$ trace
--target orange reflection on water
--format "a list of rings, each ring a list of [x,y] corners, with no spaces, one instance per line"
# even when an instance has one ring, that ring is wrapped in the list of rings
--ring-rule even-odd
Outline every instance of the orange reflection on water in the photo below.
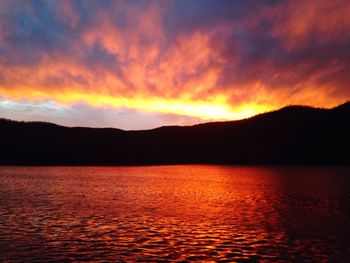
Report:
[[[60,254],[62,260],[89,260],[101,258],[112,261],[126,261],[189,260],[209,261],[226,260],[275,261],[340,260],[343,255],[349,255],[349,249],[342,247],[350,231],[346,216],[348,196],[347,191],[349,183],[345,175],[350,173],[348,169],[288,168],[239,167],[202,165],[187,165],[181,166],[125,167],[0,167],[0,256],[4,259],[11,259],[18,254],[34,260],[48,260]],[[329,181],[332,177],[333,186],[329,188]]]

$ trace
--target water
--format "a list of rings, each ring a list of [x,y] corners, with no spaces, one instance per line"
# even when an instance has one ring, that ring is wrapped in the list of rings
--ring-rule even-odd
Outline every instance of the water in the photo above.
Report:
[[[250,167],[190,165],[186,166],[117,167],[0,167],[0,260],[47,261],[51,260],[138,261],[207,261],[238,262],[251,261],[346,262],[350,262],[350,168],[332,168]]]

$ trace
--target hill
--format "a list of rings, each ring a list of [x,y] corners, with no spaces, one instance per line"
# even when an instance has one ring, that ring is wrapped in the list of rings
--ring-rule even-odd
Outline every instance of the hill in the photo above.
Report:
[[[5,165],[140,165],[202,163],[225,164],[290,165],[350,165],[350,156],[348,152],[350,145],[350,101],[333,109],[320,109],[302,106],[288,106],[277,111],[261,114],[251,118],[237,121],[207,123],[191,126],[172,126],[140,131],[126,131],[110,128],[101,128],[65,127],[50,123],[36,122],[19,122],[0,118],[0,164]]]

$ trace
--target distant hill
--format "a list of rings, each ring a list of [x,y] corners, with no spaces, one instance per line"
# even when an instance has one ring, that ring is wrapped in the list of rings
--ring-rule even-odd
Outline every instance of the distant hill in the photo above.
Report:
[[[126,131],[110,128],[85,128],[79,127],[71,128],[49,123],[35,122],[19,122],[0,118],[0,164],[7,165],[135,165],[200,163],[223,164],[289,165],[350,165],[350,101],[333,109],[320,109],[302,106],[289,106],[273,112],[258,115],[254,117],[238,121],[217,122],[188,126],[172,126],[140,131]]]

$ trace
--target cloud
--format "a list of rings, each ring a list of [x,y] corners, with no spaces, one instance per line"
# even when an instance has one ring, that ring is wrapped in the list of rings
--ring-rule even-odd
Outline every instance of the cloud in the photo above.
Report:
[[[203,122],[201,119],[173,114],[152,114],[147,112],[143,112],[126,108],[112,109],[109,107],[101,107],[97,108],[84,104],[74,104],[69,107],[61,105],[51,101],[33,102],[22,101],[16,102],[0,98],[0,107],[1,117],[9,119],[27,121],[49,121],[58,124],[71,127],[77,126],[98,127],[115,127],[126,130],[149,129],[155,128],[160,126],[169,125],[191,125]]]
[[[305,104],[315,106],[331,107],[350,99],[349,79],[350,59],[350,4],[347,0],[319,1],[284,0],[280,1],[216,1],[212,0],[164,1],[38,1],[4,1],[0,3],[0,96],[12,101],[30,101],[37,104],[47,100],[73,108],[84,103],[88,109],[98,107],[118,112],[122,109],[158,116],[172,116],[175,124],[181,119],[212,120],[240,118],[289,104]]]

